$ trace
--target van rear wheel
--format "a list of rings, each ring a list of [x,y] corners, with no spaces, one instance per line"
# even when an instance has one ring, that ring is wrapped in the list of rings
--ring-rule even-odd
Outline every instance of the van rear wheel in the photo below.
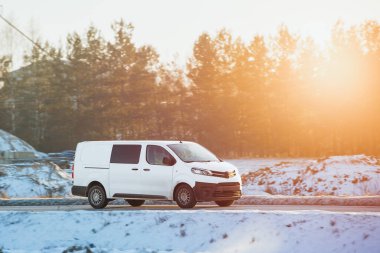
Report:
[[[130,205],[134,207],[136,207],[140,206],[144,204],[145,200],[140,200],[130,199],[126,199],[126,200],[129,204]]]
[[[197,203],[193,189],[188,185],[184,184],[177,186],[175,193],[175,200],[177,204],[180,208],[193,208],[196,204]]]
[[[226,200],[222,201],[215,201],[215,203],[221,207],[226,207],[231,206],[234,202],[234,200]]]
[[[106,198],[106,194],[103,188],[104,187],[102,187],[98,185],[95,185],[91,187],[88,192],[88,199],[91,206],[96,209],[101,209],[107,206],[108,202],[108,199]]]

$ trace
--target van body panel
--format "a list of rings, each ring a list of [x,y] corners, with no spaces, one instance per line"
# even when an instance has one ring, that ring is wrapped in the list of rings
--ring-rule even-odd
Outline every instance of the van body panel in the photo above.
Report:
[[[96,144],[89,145],[85,145],[80,155],[80,160],[84,166],[92,167],[109,168],[110,161],[110,157],[112,145],[108,144],[98,143],[94,143]]]
[[[177,173],[174,173],[175,177],[174,175],[173,182],[173,186],[170,193],[170,199],[173,200],[174,192],[176,186],[180,184],[184,183],[188,185],[193,188],[195,187],[195,182],[194,178],[193,178],[189,175],[183,173],[177,174],[178,172],[177,170]]]
[[[184,183],[188,184],[189,186],[193,188],[195,185],[195,179],[191,177],[191,176],[184,173],[179,173],[181,174],[176,174],[174,180],[174,186],[173,188],[179,184]]]
[[[232,170],[236,169],[233,165],[229,163],[224,161],[219,161],[221,162],[192,162],[187,164],[192,167],[196,167],[210,170],[223,172],[222,171]]]
[[[74,166],[75,170],[74,171],[74,186],[82,186],[86,187],[92,182],[96,181],[102,184],[106,192],[107,196],[109,195],[109,158],[111,150],[111,145],[106,143],[98,142],[93,143],[90,145],[86,142],[78,143],[75,155]]]
[[[85,168],[83,171],[84,174],[86,174],[87,181],[84,181],[83,185],[87,186],[91,184],[93,182],[99,182],[103,187],[108,197],[110,196],[109,187],[109,169],[101,169]]]

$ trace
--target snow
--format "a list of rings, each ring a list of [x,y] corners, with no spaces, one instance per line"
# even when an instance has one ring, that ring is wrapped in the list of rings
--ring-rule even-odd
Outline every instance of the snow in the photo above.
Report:
[[[0,164],[0,197],[5,198],[30,197],[45,197],[66,196],[70,195],[71,187],[71,178],[55,164],[48,162],[32,162],[34,163],[14,164]]]
[[[244,195],[268,196],[266,197],[276,196],[380,196],[380,158],[363,155],[355,155],[353,156],[336,156],[320,159],[307,159],[303,158],[293,159],[240,159],[227,161],[237,166],[242,177]],[[53,163],[40,161],[36,162],[13,164],[0,164],[0,198],[58,197],[65,197],[70,196],[72,181],[70,176]]]
[[[0,129],[0,152],[4,152],[8,151],[15,152],[29,152],[33,153],[35,158],[39,158],[34,161],[17,163],[17,160],[0,160],[0,198],[38,197],[43,197],[66,196],[70,195],[71,187],[71,178],[56,165],[42,159],[46,154],[39,152],[26,142],[15,136],[5,131]]]
[[[194,210],[164,211],[146,211],[72,211],[28,212],[4,211],[0,212],[0,248],[5,252],[66,252],[127,252],[131,253],[154,252],[208,252],[227,253],[236,252],[243,253],[247,252],[276,253],[298,252],[302,253],[337,252],[379,252],[380,246],[380,213],[339,213],[316,211],[265,211],[252,210],[230,211]]]
[[[285,162],[303,162],[308,159],[302,158],[247,158],[243,159],[239,159],[227,160],[226,161],[231,163],[236,166],[239,170],[240,174],[246,174],[253,171],[256,171],[263,168],[276,166],[274,165]]]
[[[0,129],[0,152],[3,151],[12,151],[25,152],[29,152],[38,153],[31,145],[17,137],[5,131]]]
[[[247,195],[277,195],[320,196],[324,195],[343,196],[369,196],[380,195],[380,159],[374,157],[363,155],[356,155],[352,156],[334,156],[317,160],[313,159],[258,159],[230,160],[231,163],[238,167],[239,171],[242,175],[243,187],[243,193]]]

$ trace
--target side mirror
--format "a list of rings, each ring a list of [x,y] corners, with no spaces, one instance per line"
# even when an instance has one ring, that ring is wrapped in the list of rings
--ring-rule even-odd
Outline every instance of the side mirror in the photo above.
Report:
[[[175,163],[176,162],[175,159],[168,157],[164,157],[163,160],[163,165],[169,166],[173,166]]]

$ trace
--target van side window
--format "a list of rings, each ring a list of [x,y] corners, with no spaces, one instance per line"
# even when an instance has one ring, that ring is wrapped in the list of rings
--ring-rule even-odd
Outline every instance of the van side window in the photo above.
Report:
[[[146,158],[148,163],[152,165],[159,165],[170,166],[175,164],[175,158],[166,150],[163,147],[155,145],[147,145]]]
[[[135,164],[138,164],[139,162],[140,155],[141,151],[141,145],[113,145],[111,157],[111,163]]]

